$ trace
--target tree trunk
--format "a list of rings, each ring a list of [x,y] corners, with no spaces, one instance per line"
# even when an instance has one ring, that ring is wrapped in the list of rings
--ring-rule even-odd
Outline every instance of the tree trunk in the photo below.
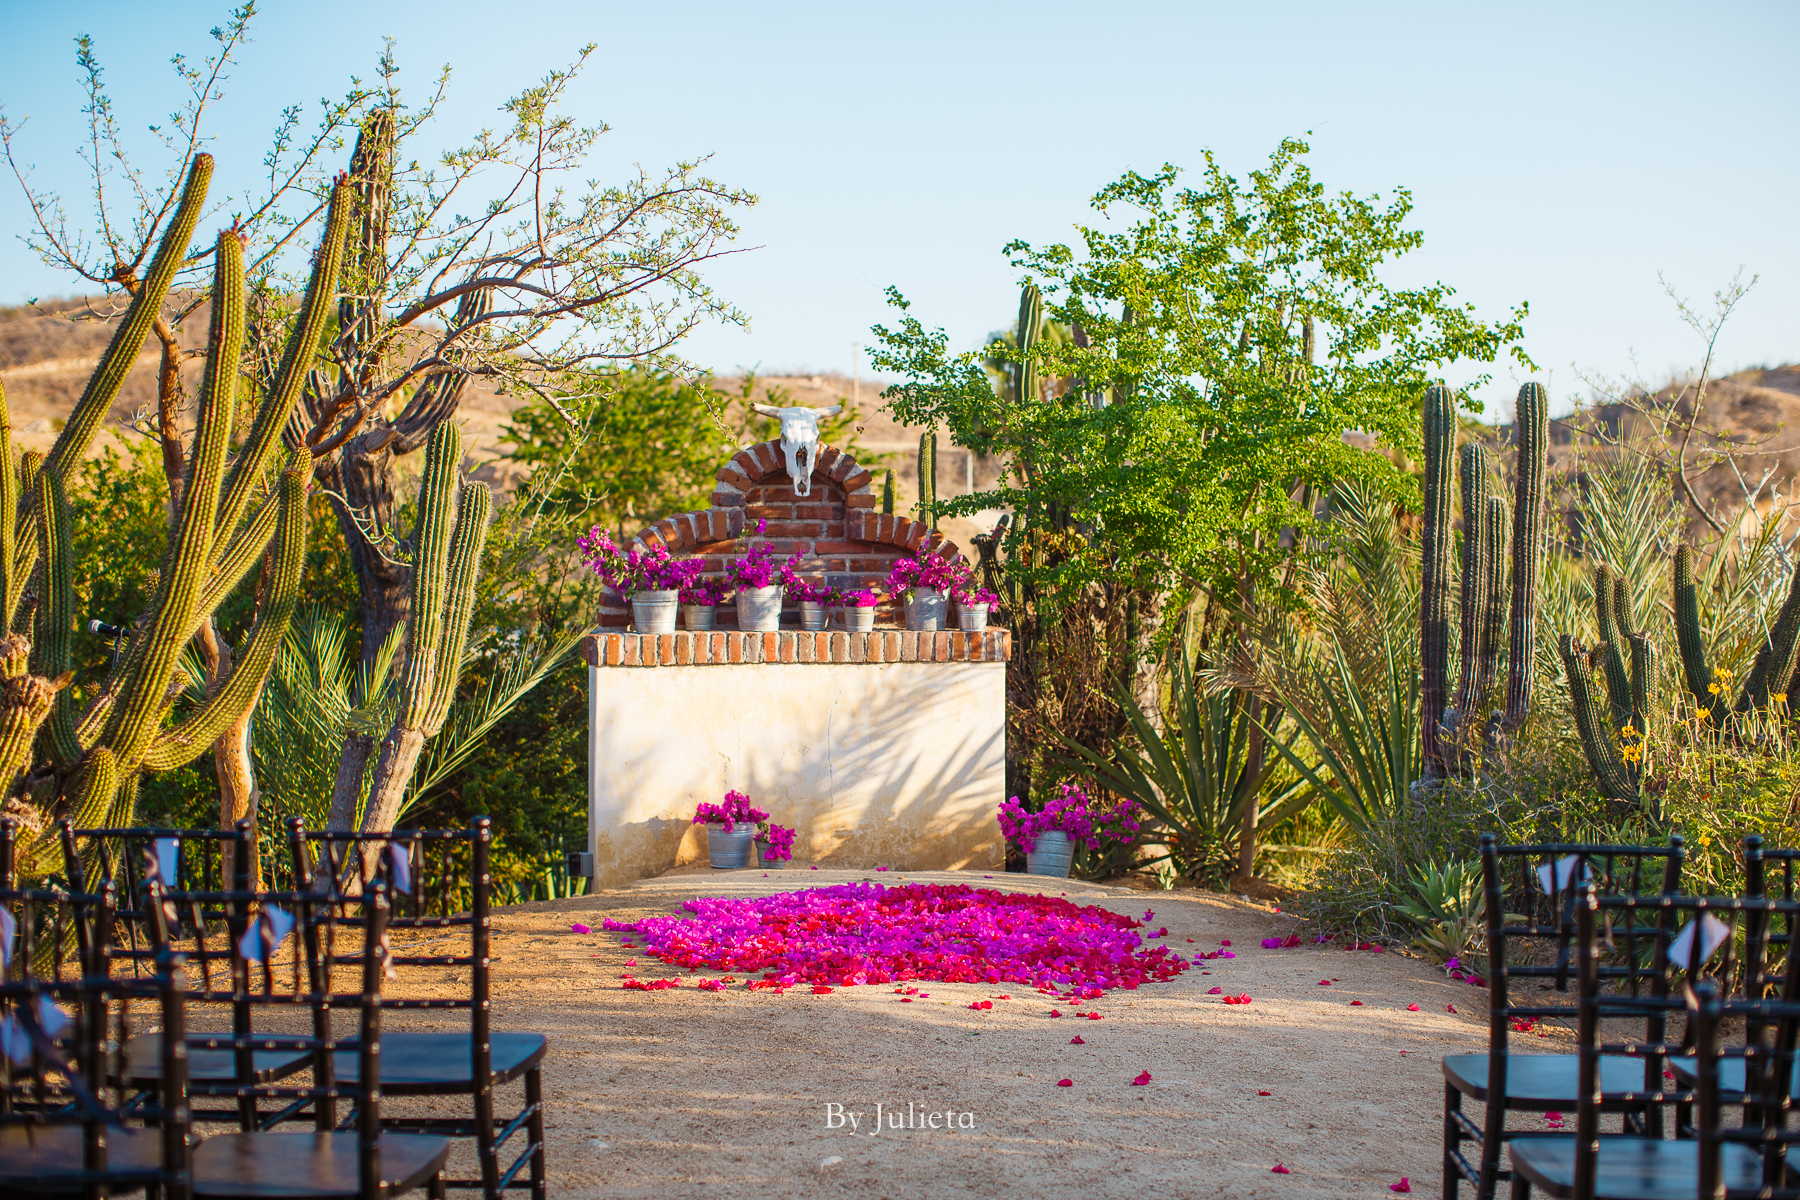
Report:
[[[398,560],[393,547],[396,505],[392,454],[388,447],[391,432],[383,426],[350,440],[339,459],[320,470],[321,481],[333,492],[332,507],[353,560],[361,603],[361,661],[366,672],[372,672],[382,646],[392,632],[406,624],[411,608],[411,566]]]
[[[332,832],[349,832],[357,829],[356,812],[362,793],[362,784],[375,743],[371,735],[353,730],[346,734],[334,783],[331,807],[327,827]]]
[[[220,789],[219,828],[229,830],[240,820],[250,819],[254,830],[259,796],[250,749],[250,729],[256,705],[250,704],[242,716],[222,733],[212,747],[215,773]],[[207,669],[206,692],[214,696],[230,677],[234,660],[230,647],[219,635],[216,622],[209,617],[200,627],[195,639]],[[259,858],[253,855],[250,867],[252,887],[261,887]],[[223,864],[226,880],[232,879],[231,845],[227,842]]]
[[[362,825],[362,832],[384,832],[392,829],[399,816],[407,787],[412,778],[427,737],[425,731],[396,724],[382,741],[370,785],[370,792]]]

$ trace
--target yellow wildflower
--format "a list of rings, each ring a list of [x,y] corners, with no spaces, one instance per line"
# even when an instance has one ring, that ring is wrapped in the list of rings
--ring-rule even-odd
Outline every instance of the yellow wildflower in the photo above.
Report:
[[[1710,845],[1711,841],[1710,835],[1704,833],[1699,836],[1698,841],[1699,845],[1704,848]]]
[[[1708,685],[1708,691],[1716,696],[1722,692],[1722,687],[1717,681]]]
[[[1697,710],[1697,717],[1702,720],[1710,719],[1710,708],[1701,708]]]

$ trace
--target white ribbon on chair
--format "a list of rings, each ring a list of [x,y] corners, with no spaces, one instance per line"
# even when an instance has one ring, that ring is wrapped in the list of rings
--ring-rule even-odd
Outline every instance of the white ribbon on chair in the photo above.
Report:
[[[291,913],[272,905],[263,909],[256,920],[246,930],[239,943],[239,954],[247,961],[262,962],[279,947],[294,927],[295,919]]]
[[[389,842],[386,851],[390,862],[392,885],[395,891],[410,895],[412,886],[410,856],[409,850],[396,842]]]
[[[10,910],[0,906],[0,967],[10,966],[11,958],[16,930],[16,920]]]
[[[15,1015],[8,1015],[0,1024],[0,1050],[14,1063],[23,1066],[32,1062],[32,1039],[24,1024]],[[45,993],[37,996],[36,1011],[37,1023],[48,1037],[55,1038],[73,1019]]]
[[[1553,865],[1547,863],[1537,868],[1536,874],[1545,892],[1550,893],[1568,889],[1577,864],[1581,862],[1580,857],[1576,855],[1567,855],[1557,860]],[[1582,875],[1578,882],[1584,884],[1592,880],[1592,872],[1588,865],[1582,862]],[[1552,869],[1554,865],[1554,883],[1552,877]]]
[[[1702,930],[1699,963],[1706,963],[1730,933],[1730,926],[1710,914],[1704,914],[1699,922]],[[1669,961],[1679,967],[1689,964],[1696,923],[1690,922],[1676,934],[1669,947]]]

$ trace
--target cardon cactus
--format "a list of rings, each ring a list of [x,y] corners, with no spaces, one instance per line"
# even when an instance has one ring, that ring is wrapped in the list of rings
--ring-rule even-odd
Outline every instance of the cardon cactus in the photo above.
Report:
[[[1533,662],[1535,652],[1536,594],[1542,567],[1548,436],[1547,391],[1533,381],[1522,386],[1518,394],[1515,433],[1518,448],[1512,534],[1512,587],[1508,655],[1508,674],[1504,728],[1512,733],[1522,727],[1529,713]]]
[[[398,715],[378,748],[362,822],[364,832],[390,830],[400,814],[406,791],[426,740],[440,732],[454,697],[474,609],[474,596],[491,513],[489,487],[476,481],[457,486],[457,469],[463,455],[461,433],[455,423],[445,422],[432,431],[427,446],[425,471],[419,499],[420,521],[414,541],[412,607],[408,624],[407,659],[400,684]],[[347,826],[354,817],[355,791],[333,796],[333,825]]]
[[[1486,636],[1489,611],[1489,591],[1493,582],[1492,560],[1494,549],[1488,524],[1491,481],[1490,457],[1486,448],[1476,442],[1461,446],[1459,463],[1464,532],[1460,585],[1460,665],[1456,707],[1463,718],[1458,729],[1467,730],[1482,698],[1482,679],[1491,678],[1493,646]]]
[[[1714,681],[1699,620],[1699,606],[1693,575],[1693,556],[1691,548],[1683,544],[1675,551],[1673,569],[1673,602],[1675,630],[1684,684],[1691,697],[1696,712],[1704,711],[1722,719],[1718,701],[1711,690]]]
[[[1788,594],[1767,639],[1759,650],[1733,709],[1740,713],[1768,707],[1772,692],[1785,694],[1800,655],[1800,562],[1797,562]]]
[[[1421,664],[1421,708],[1424,761],[1428,775],[1442,776],[1444,766],[1439,727],[1447,701],[1451,571],[1451,465],[1456,437],[1454,395],[1448,387],[1432,386],[1425,395],[1423,420],[1425,467],[1423,490],[1424,511],[1420,608]]]
[[[1478,700],[1490,695],[1494,686],[1496,666],[1501,647],[1505,644],[1507,595],[1504,585],[1507,559],[1506,540],[1508,509],[1504,497],[1490,496],[1487,501],[1485,542],[1490,551],[1487,560],[1489,576],[1486,613],[1479,652],[1480,657],[1476,693]]]
[[[881,495],[881,512],[886,515],[892,515],[895,510],[895,483],[893,469],[885,471]]]
[[[1625,740],[1615,733],[1616,727],[1609,723],[1592,686],[1590,656],[1571,635],[1563,634],[1559,640],[1558,648],[1564,667],[1579,738],[1602,795],[1608,799],[1635,802],[1639,797],[1639,784],[1643,742],[1641,738]]]
[[[1022,288],[1016,335],[1019,360],[1017,375],[1017,401],[1022,404],[1039,402],[1042,398],[1043,380],[1041,366],[1037,360],[1039,347],[1044,334],[1044,308],[1040,291],[1036,286],[1027,284]]]
[[[1592,655],[1599,661],[1605,677],[1612,718],[1615,725],[1626,721],[1632,710],[1630,681],[1625,664],[1626,650],[1621,649],[1622,638],[1614,616],[1615,596],[1614,580],[1609,569],[1603,565],[1595,568],[1593,588],[1597,638]]]
[[[937,442],[935,430],[920,435],[917,468],[919,483],[919,519],[935,530],[938,526],[938,519],[936,509],[936,486]]]
[[[335,290],[349,212],[343,180],[333,191],[320,251],[274,385],[263,395],[236,459],[228,457],[243,370],[246,306],[242,236],[233,228],[217,239],[206,365],[196,404],[196,423],[177,518],[148,609],[135,623],[129,649],[79,716],[66,698],[74,604],[71,520],[66,499],[69,472],[82,460],[99,417],[110,406],[190,239],[212,165],[203,154],[192,164],[181,204],[142,287],[62,435],[42,462],[0,463],[0,476],[0,596],[15,604],[24,578],[37,575],[30,642],[15,630],[0,644],[0,767],[9,782],[29,768],[28,795],[42,807],[25,818],[38,832],[21,849],[20,870],[29,875],[49,869],[60,856],[48,812],[60,807],[78,827],[129,824],[138,779],[144,772],[171,770],[193,761],[257,702],[297,599],[304,561],[311,453],[297,448],[272,489],[266,477],[318,347]],[[169,724],[171,707],[184,682],[177,664],[183,647],[257,562],[265,562],[255,626],[232,671],[184,722]],[[23,620],[15,607],[8,624]]]

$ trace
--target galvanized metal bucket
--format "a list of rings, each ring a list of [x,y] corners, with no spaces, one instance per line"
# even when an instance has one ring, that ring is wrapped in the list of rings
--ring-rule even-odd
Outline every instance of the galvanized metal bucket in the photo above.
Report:
[[[990,609],[984,604],[976,605],[958,604],[958,618],[961,629],[965,631],[981,631],[986,629]]]
[[[749,867],[755,859],[753,853],[755,824],[737,822],[731,832],[727,833],[721,824],[707,824],[710,865],[716,869],[741,869]]]
[[[631,599],[634,627],[638,633],[649,634],[674,633],[678,607],[678,590],[646,590],[633,593]]]
[[[1039,832],[1034,839],[1032,851],[1027,853],[1027,873],[1067,878],[1070,872],[1073,848],[1066,833],[1059,831]]]
[[[907,630],[936,631],[943,629],[947,606],[946,594],[941,590],[915,587],[907,590],[905,604],[906,623]]]
[[[803,600],[800,604],[801,628],[807,631],[820,631],[826,628],[827,611],[824,604]]]
[[[876,611],[875,607],[846,606],[836,610],[838,624],[848,632],[865,632],[873,630]]]
[[[739,631],[765,632],[779,630],[784,588],[780,584],[759,588],[740,588],[737,593],[736,600]]]
[[[765,869],[778,869],[787,867],[792,858],[777,858],[767,857],[770,847],[758,842],[757,848],[760,865]]]
[[[681,605],[682,620],[688,631],[711,631],[715,626],[715,611],[712,605]]]

